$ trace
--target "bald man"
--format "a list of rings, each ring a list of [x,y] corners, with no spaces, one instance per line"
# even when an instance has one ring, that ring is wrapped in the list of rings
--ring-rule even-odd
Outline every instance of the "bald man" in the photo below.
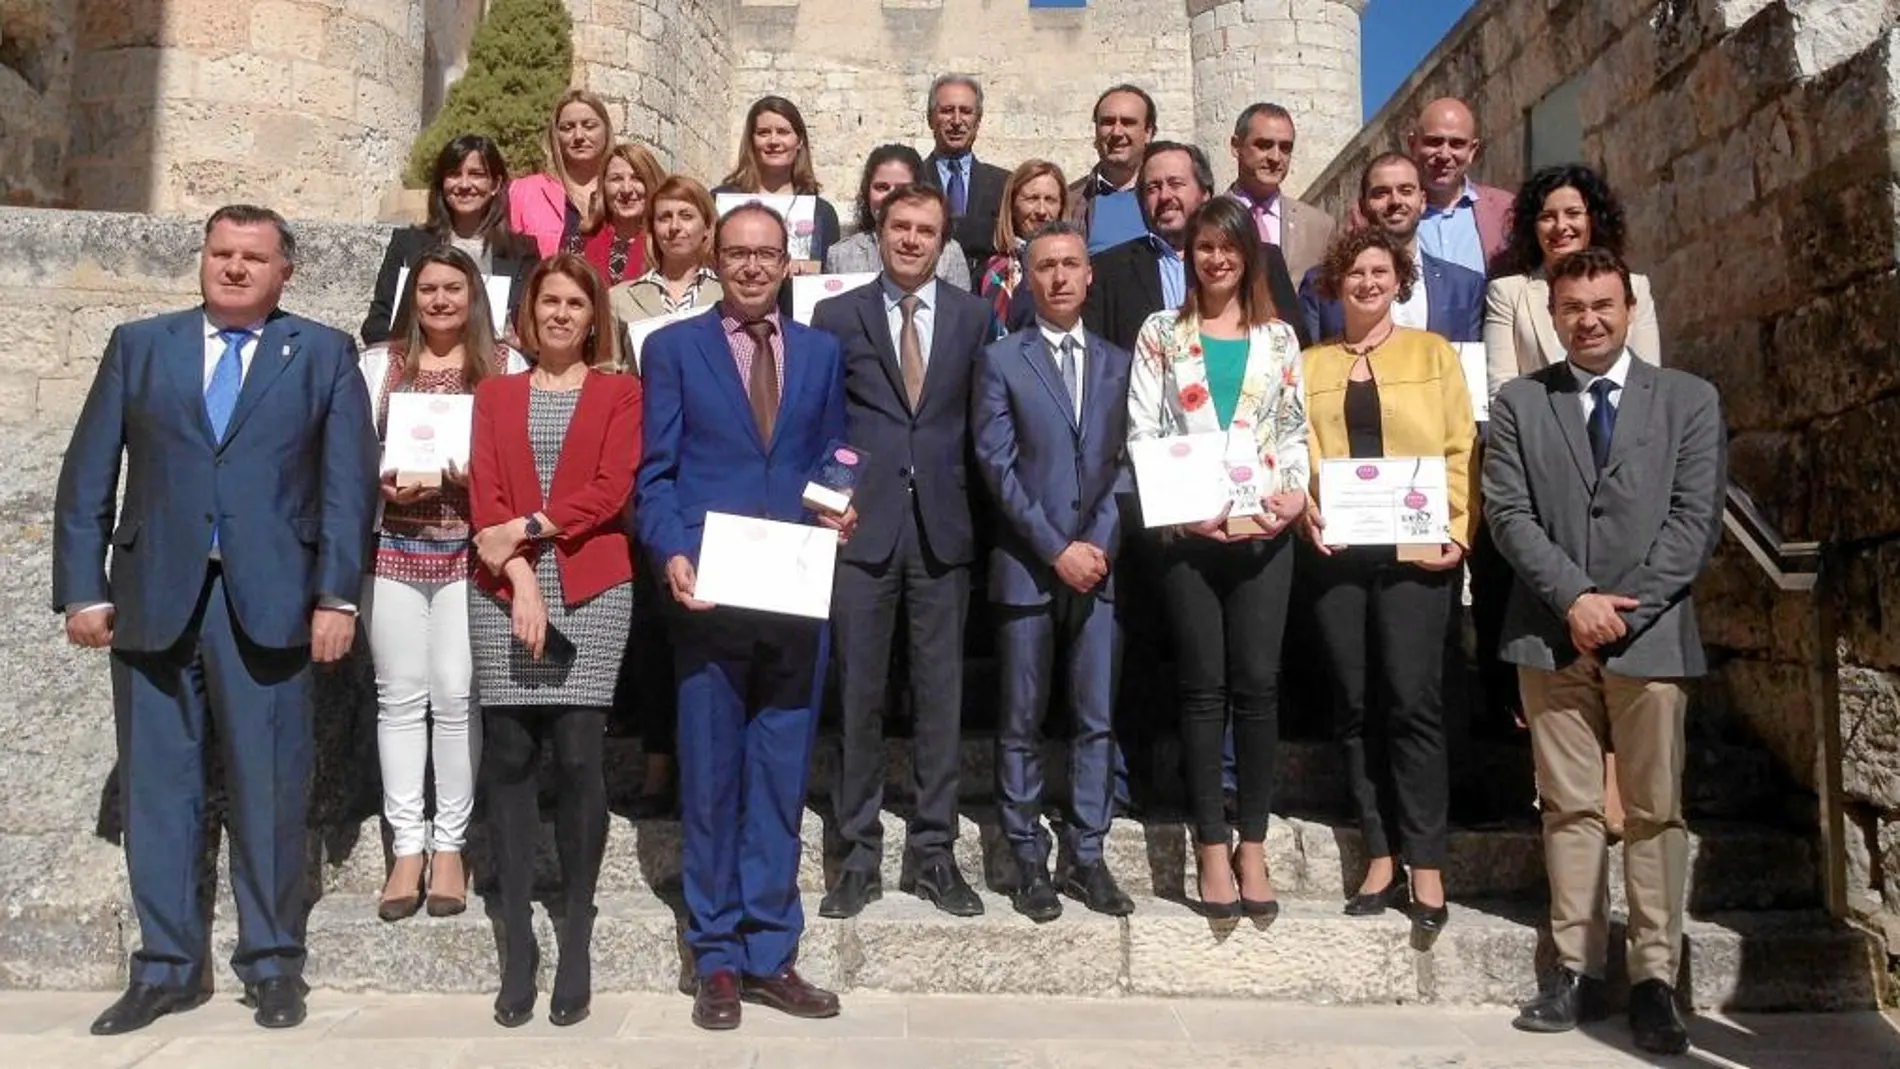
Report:
[[[1418,228],[1419,245],[1427,255],[1488,275],[1509,271],[1497,262],[1508,241],[1514,195],[1505,190],[1476,183],[1467,174],[1481,147],[1475,117],[1464,102],[1455,98],[1440,98],[1425,105],[1408,135],[1409,154],[1420,166],[1428,202]]]

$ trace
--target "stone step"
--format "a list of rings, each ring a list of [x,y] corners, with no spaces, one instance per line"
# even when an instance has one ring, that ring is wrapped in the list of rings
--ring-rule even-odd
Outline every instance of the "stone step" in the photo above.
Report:
[[[1088,913],[1071,900],[1059,921],[1038,926],[1011,912],[1004,897],[986,892],[984,917],[953,919],[908,896],[892,895],[849,922],[818,919],[815,895],[805,899],[808,922],[798,966],[812,980],[843,991],[1041,995],[1245,997],[1307,1003],[1509,1005],[1532,994],[1541,933],[1523,912],[1455,903],[1450,926],[1430,950],[1417,951],[1402,917],[1348,918],[1331,903],[1289,901],[1271,928],[1206,921],[1181,902],[1145,898],[1131,917],[1118,919]],[[1830,925],[1816,912],[1719,915],[1688,923],[1685,988],[1696,1007],[1735,1010],[1831,1010],[1868,1008],[1876,1003],[1876,945],[1857,929]],[[319,989],[394,992],[485,992],[497,986],[497,932],[478,901],[462,917],[381,923],[373,895],[335,895],[320,901],[310,918],[308,979]],[[675,904],[642,894],[602,895],[593,938],[593,976],[598,991],[674,991],[690,983],[680,943],[683,920]],[[557,954],[549,918],[536,909],[546,991]],[[228,902],[215,923],[214,960],[223,960],[236,936]]]
[[[1693,913],[1819,907],[1813,846],[1801,835],[1762,826],[1709,822],[1692,830],[1689,905]],[[1354,828],[1308,817],[1277,817],[1270,823],[1266,849],[1277,892],[1286,898],[1337,901],[1364,876],[1362,839]],[[1534,824],[1513,827],[1453,830],[1445,879],[1453,899],[1514,899],[1536,904],[1545,897],[1546,883],[1540,836]],[[1104,857],[1121,886],[1133,896],[1179,898],[1194,881],[1192,830],[1188,824],[1166,819],[1116,820],[1105,843]],[[600,885],[603,891],[652,892],[677,888],[680,863],[680,825],[670,820],[630,821],[612,818]],[[387,872],[379,821],[373,817],[345,834],[323,836],[331,851],[353,842],[346,852],[333,854],[320,871],[324,894],[377,893]],[[961,818],[956,857],[967,877],[994,889],[1015,885],[1016,866],[993,810],[968,809]],[[807,892],[822,893],[835,873],[832,829],[819,810],[805,811],[800,886]],[[882,873],[887,890],[895,891],[902,877],[904,826],[901,815],[886,811]],[[542,836],[536,883],[550,889],[560,881],[551,823]],[[476,825],[469,846],[470,863],[482,883],[488,872],[485,829]],[[1622,850],[1611,850],[1612,903],[1623,906]]]

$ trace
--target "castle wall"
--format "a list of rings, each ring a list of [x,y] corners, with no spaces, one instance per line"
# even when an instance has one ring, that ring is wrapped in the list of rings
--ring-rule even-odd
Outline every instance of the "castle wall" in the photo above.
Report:
[[[575,21],[575,81],[608,99],[618,134],[638,140],[656,149],[665,165],[709,180],[724,172],[731,149],[724,136],[729,112],[732,50],[728,35],[734,0],[566,0]]]

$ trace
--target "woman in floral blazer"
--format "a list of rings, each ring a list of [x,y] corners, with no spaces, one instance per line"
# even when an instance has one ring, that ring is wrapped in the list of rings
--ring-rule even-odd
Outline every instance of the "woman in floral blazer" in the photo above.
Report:
[[[1247,210],[1226,197],[1209,201],[1187,220],[1186,296],[1181,311],[1156,313],[1144,323],[1137,337],[1129,398],[1129,440],[1195,435],[1220,454],[1232,481],[1232,501],[1221,514],[1164,534],[1163,594],[1177,649],[1176,666],[1188,782],[1196,827],[1200,902],[1208,916],[1250,916],[1268,923],[1278,912],[1262,849],[1271,805],[1278,733],[1277,696],[1280,651],[1295,557],[1287,530],[1305,512],[1309,467],[1299,347],[1295,333],[1273,307],[1254,224]],[[1230,855],[1221,781],[1222,743],[1230,712],[1236,752],[1240,847]]]

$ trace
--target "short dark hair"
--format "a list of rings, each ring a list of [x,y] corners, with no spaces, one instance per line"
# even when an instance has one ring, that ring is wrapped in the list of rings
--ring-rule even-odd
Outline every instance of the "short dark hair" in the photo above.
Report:
[[[1144,150],[1141,167],[1137,174],[1143,173],[1149,161],[1161,154],[1172,152],[1181,152],[1189,156],[1198,183],[1205,194],[1211,196],[1214,191],[1214,179],[1210,161],[1205,151],[1195,144],[1164,140],[1156,140],[1149,143]]]
[[[1240,114],[1236,120],[1233,133],[1234,138],[1244,137],[1252,121],[1257,117],[1264,116],[1281,120],[1293,125],[1294,121],[1292,114],[1284,107],[1276,103],[1268,102],[1256,102],[1247,106]]]
[[[951,220],[948,202],[943,192],[933,184],[915,181],[892,189],[881,206],[876,220],[880,231],[892,207],[901,204],[914,204],[929,203],[937,206],[945,224],[939,236],[940,246],[948,242]]]
[[[856,223],[860,231],[875,231],[879,222],[869,205],[870,188],[876,171],[888,163],[901,163],[910,169],[912,176],[910,184],[929,182],[935,175],[926,175],[923,159],[915,149],[907,145],[892,143],[878,146],[869,153],[862,170],[856,205]]]
[[[713,234],[713,249],[716,254],[723,246],[723,230],[734,218],[748,214],[762,214],[776,223],[781,233],[780,250],[789,251],[789,230],[785,218],[776,210],[760,202],[750,201],[734,207],[717,220]]]
[[[1098,97],[1091,112],[1092,122],[1098,114],[1102,103],[1107,97],[1117,94],[1135,94],[1144,104],[1146,111],[1145,129],[1151,134],[1157,129],[1157,113],[1155,104],[1150,94],[1141,88],[1130,83],[1119,83],[1102,92]]]
[[[1394,298],[1396,304],[1410,299],[1413,287],[1418,282],[1418,269],[1405,245],[1382,228],[1368,225],[1344,231],[1331,242],[1319,267],[1316,279],[1316,290],[1323,299],[1335,301],[1340,299],[1344,280],[1361,254],[1368,250],[1381,249],[1392,258],[1397,286]]]
[[[1603,246],[1593,245],[1561,257],[1547,269],[1550,307],[1555,310],[1558,284],[1562,280],[1592,278],[1614,273],[1621,279],[1626,305],[1634,305],[1635,299],[1629,268],[1617,253]]]
[[[1537,219],[1551,193],[1566,187],[1576,189],[1584,202],[1591,224],[1590,245],[1603,247],[1620,258],[1624,252],[1625,220],[1623,209],[1608,183],[1593,168],[1580,164],[1572,163],[1542,168],[1524,182],[1516,195],[1507,249],[1510,266],[1518,272],[1529,273],[1543,267],[1543,253],[1536,234]]]
[[[279,237],[281,252],[286,262],[294,265],[296,261],[296,239],[293,231],[285,219],[273,209],[241,203],[221,206],[207,219],[204,229],[204,236],[207,240],[218,222],[228,222],[241,226],[268,224],[274,227]]]
[[[1363,201],[1370,189],[1370,176],[1374,170],[1390,164],[1402,162],[1410,165],[1422,181],[1424,173],[1417,160],[1405,152],[1388,151],[1375,156],[1362,170],[1359,185],[1359,200]]]
[[[1025,246],[1025,254],[1023,258],[1026,266],[1028,262],[1027,249],[1031,248],[1037,241],[1045,238],[1068,237],[1077,238],[1083,244],[1083,255],[1085,260],[1089,259],[1087,248],[1087,234],[1084,228],[1070,220],[1059,218],[1047,223],[1036,229],[1027,239]]]

